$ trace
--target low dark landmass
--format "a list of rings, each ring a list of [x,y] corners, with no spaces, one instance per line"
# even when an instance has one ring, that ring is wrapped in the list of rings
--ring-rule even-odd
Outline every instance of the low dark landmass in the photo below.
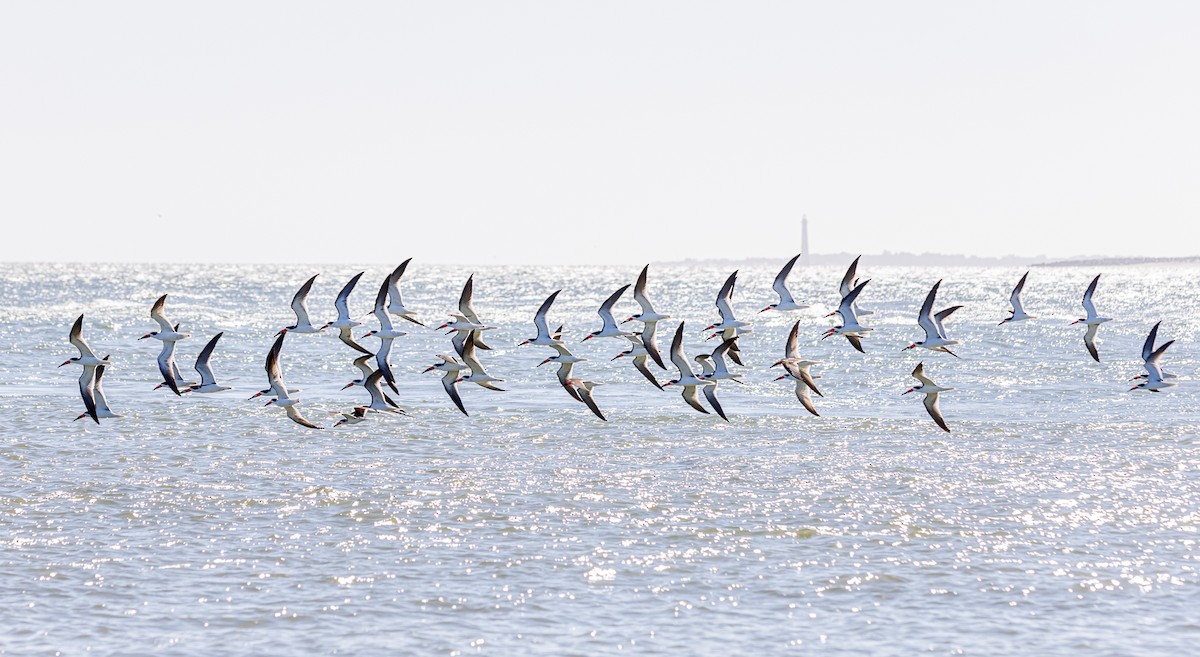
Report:
[[[862,254],[862,265],[891,266],[916,266],[1011,267],[1071,267],[1126,266],[1153,264],[1200,264],[1200,256],[1176,257],[1111,257],[1089,256],[1058,260],[1048,260],[1046,255],[985,257],[950,254],[887,252],[880,254]],[[787,260],[788,256],[770,258],[764,257],[737,259],[689,259],[657,263],[671,265],[738,266],[776,266]],[[845,266],[861,254],[851,253],[813,254],[800,263],[815,266]]]
[[[1200,256],[1188,256],[1186,257],[1159,257],[1155,258],[1143,257],[1114,258],[1110,257],[1092,257],[1037,263],[1032,266],[1043,267],[1088,266],[1123,266],[1153,264],[1200,264]]]

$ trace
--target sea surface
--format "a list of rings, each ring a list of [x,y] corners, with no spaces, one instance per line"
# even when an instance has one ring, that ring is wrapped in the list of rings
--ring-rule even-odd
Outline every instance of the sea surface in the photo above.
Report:
[[[796,268],[789,285],[808,311],[757,314],[772,298],[773,268],[744,268],[733,305],[754,327],[742,340],[744,385],[723,381],[718,391],[731,422],[693,411],[673,388],[657,391],[621,358],[622,339],[580,340],[600,325],[595,310],[607,294],[636,278],[638,267],[452,267],[412,263],[401,285],[405,303],[427,322],[396,342],[391,360],[409,417],[377,415],[358,425],[332,428],[337,413],[367,400],[361,388],[340,389],[357,376],[351,351],[331,334],[287,336],[281,357],[288,386],[301,388],[302,412],[325,430],[305,429],[250,394],[266,386],[263,362],[277,329],[294,322],[288,303],[303,280],[320,272],[308,303],[315,323],[334,319],[333,296],[359,269],[342,266],[0,265],[0,655],[663,655],[806,654],[841,655],[1182,655],[1200,645],[1200,461],[1199,454],[1200,267],[1036,268],[1024,292],[1031,321],[998,327],[1020,269],[877,267],[862,261],[864,323],[876,328],[860,355],[842,338],[820,339],[836,306],[841,268]],[[475,273],[475,309],[492,326],[482,358],[507,391],[460,385],[470,418],[456,411],[428,366],[453,348],[438,330],[470,273]],[[665,356],[677,321],[686,320],[687,356],[717,346],[700,329],[718,320],[713,300],[729,268],[656,264],[650,269],[649,293],[661,313],[659,344]],[[177,357],[185,373],[210,335],[225,331],[211,364],[231,392],[180,397],[156,389],[158,341],[136,339],[157,327],[147,315],[152,301],[167,292],[167,314],[194,337],[178,344]],[[604,423],[560,389],[551,366],[535,367],[552,350],[515,344],[534,335],[532,313],[550,292],[562,288],[549,318],[584,362],[576,374],[603,383],[595,394],[609,421]],[[83,410],[77,383],[67,331],[80,312],[91,347],[113,358],[104,383],[117,419],[72,421]],[[787,330],[799,319],[802,355],[817,360],[819,418],[806,413],[772,363],[782,356]],[[960,357],[902,348],[923,337],[914,320],[927,289],[942,277],[938,306],[964,305],[946,324]],[[1163,393],[1130,392],[1145,334],[1160,319],[1160,342],[1177,340],[1162,361],[1180,385]],[[1094,274],[1103,273],[1095,299],[1102,315],[1098,364],[1082,343],[1080,296]],[[946,392],[940,406],[953,433],[941,432],[926,414],[909,373],[919,361]],[[372,299],[390,268],[374,266],[351,297],[351,309],[370,330]],[[617,305],[620,320],[638,310],[627,296]]]

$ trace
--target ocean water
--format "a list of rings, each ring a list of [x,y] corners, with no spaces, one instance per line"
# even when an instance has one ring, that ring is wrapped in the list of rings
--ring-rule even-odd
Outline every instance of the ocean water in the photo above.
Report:
[[[756,322],[743,341],[745,386],[722,382],[718,391],[731,422],[692,411],[674,390],[657,391],[617,354],[625,341],[580,339],[600,325],[594,310],[612,290],[637,278],[637,267],[476,268],[475,308],[493,326],[482,358],[507,392],[461,385],[470,418],[455,410],[427,366],[452,349],[442,334],[415,326],[394,345],[392,363],[409,417],[375,417],[358,425],[332,428],[333,414],[367,400],[362,389],[339,390],[358,375],[337,335],[288,335],[282,357],[287,383],[303,389],[301,409],[325,430],[306,430],[248,395],[266,386],[263,362],[275,331],[293,321],[288,304],[300,282],[320,271],[309,304],[315,322],[333,319],[332,297],[358,269],[339,266],[0,266],[0,654],[355,655],[702,655],[814,653],[832,655],[1174,655],[1191,653],[1200,637],[1200,461],[1197,457],[1200,268],[1033,269],[1024,298],[1036,320],[998,327],[1020,269],[874,267],[862,262],[864,322],[877,328],[860,355],[841,338],[819,339],[836,304],[840,268],[796,268],[790,288],[811,310],[754,315],[771,301],[772,268],[744,268],[733,300],[740,317]],[[699,330],[717,319],[713,299],[729,268],[656,264],[650,271],[650,298],[672,318],[659,326],[664,356],[677,320],[686,320],[688,357],[717,345]],[[178,397],[155,387],[158,342],[136,338],[155,328],[148,307],[165,292],[169,316],[194,336],[176,350],[184,372],[210,335],[225,332],[211,364],[233,392]],[[571,349],[589,359],[575,373],[605,383],[595,393],[610,422],[601,422],[560,388],[551,367],[535,367],[551,350],[513,345],[533,335],[532,314],[546,294],[561,288],[550,322],[565,323]],[[74,354],[66,332],[82,311],[85,336],[99,355],[113,354],[104,385],[119,419],[78,422],[77,366],[54,368]],[[405,302],[433,326],[445,320],[470,269],[417,263],[402,281]],[[821,361],[817,418],[800,408],[789,382],[774,382],[788,328],[799,319],[802,355]],[[938,306],[965,305],[946,325],[961,357],[900,349],[923,336],[914,319],[926,290],[943,277]],[[1160,340],[1177,340],[1162,361],[1180,385],[1161,394],[1129,391],[1146,331],[1161,318]],[[940,402],[952,434],[941,432],[926,415],[908,374],[920,360],[938,384],[955,387]],[[1092,362],[1082,343],[1080,294],[1100,271],[1101,363]],[[350,304],[369,330],[372,299],[388,269],[371,266]],[[629,297],[618,304],[620,319],[637,310]]]

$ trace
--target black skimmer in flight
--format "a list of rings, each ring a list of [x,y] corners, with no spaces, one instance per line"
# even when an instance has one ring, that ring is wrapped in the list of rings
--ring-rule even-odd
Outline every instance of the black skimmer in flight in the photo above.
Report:
[[[843,335],[856,350],[865,353],[861,341],[867,332],[875,329],[862,326],[859,321],[855,305],[858,296],[870,281],[869,279],[856,285],[847,295],[843,297],[838,309],[826,316],[840,315],[842,319],[842,325],[828,329],[822,339],[835,335]]]
[[[380,329],[370,331],[361,337],[363,338],[373,336],[380,339],[380,345],[375,354],[377,369],[383,372],[384,379],[394,392],[398,392],[390,365],[389,360],[390,351],[395,338],[405,336],[406,332],[395,330],[386,309],[386,301],[388,293],[390,278],[383,282],[377,296],[373,312],[380,324]]]
[[[910,375],[919,380],[920,385],[907,389],[902,395],[914,392],[925,394],[924,405],[931,418],[946,432],[951,432],[944,420],[938,405],[939,394],[954,388],[939,386],[926,376],[923,369],[923,363],[919,363]]]
[[[557,344],[561,344],[561,340],[556,336],[551,334],[547,324],[546,316],[549,309],[562,289],[555,291],[545,299],[535,314],[534,318],[534,322],[537,333],[534,338],[527,339],[516,346],[520,347],[529,344],[547,346],[553,346]]]
[[[156,386],[155,390],[159,389],[163,387],[168,387],[177,397],[181,395],[178,377],[178,370],[174,361],[175,340],[167,340],[162,342],[162,347],[159,355],[157,361],[160,373],[164,380]]]
[[[85,417],[90,417],[99,425],[99,418],[116,418],[121,416],[113,413],[109,407],[102,385],[102,378],[109,358],[107,354],[101,361],[101,365],[85,365],[78,382],[80,391],[86,410],[75,418],[76,421]]]
[[[949,339],[946,335],[941,320],[962,306],[956,306],[944,315],[939,314],[936,318],[932,315],[932,307],[942,280],[938,280],[933,286],[927,295],[919,312],[918,323],[925,333],[925,340],[910,344],[901,351],[920,347],[935,351],[941,351],[957,357],[948,347],[952,345],[959,345],[961,341]]]
[[[387,396],[382,387],[383,372],[376,370],[371,375],[367,376],[361,387],[367,391],[371,399],[368,408],[374,411],[381,412],[387,412],[405,415],[409,414],[391,399]]]
[[[1174,377],[1163,372],[1159,361],[1167,349],[1173,344],[1174,340],[1169,341],[1155,349],[1154,344],[1159,326],[1161,322],[1155,324],[1144,343],[1142,352],[1146,374],[1134,378],[1136,379],[1145,379],[1129,390],[1147,390],[1153,392],[1159,392],[1163,389],[1176,386],[1178,384],[1165,380]]]
[[[648,349],[644,345],[642,334],[636,333],[625,337],[631,342],[631,348],[616,355],[612,360],[616,360],[623,357],[630,357],[636,369],[657,388],[662,390],[662,386],[656,379],[647,366],[647,360],[649,356]]]
[[[587,358],[578,357],[571,353],[564,344],[551,345],[558,353],[541,361],[536,367],[549,363],[554,363],[559,366],[557,374],[560,384],[576,401],[583,401],[579,394],[568,382],[571,377],[575,363],[587,361]]]
[[[699,403],[699,393],[702,389],[705,396],[719,416],[728,421],[715,394],[715,382],[702,379],[695,375],[682,349],[683,334],[685,322],[681,322],[672,341],[670,353],[670,359],[679,371],[679,378],[665,383],[664,387],[674,385],[683,387],[682,395],[685,401],[696,410],[706,414],[710,412]]]
[[[291,307],[296,317],[296,323],[280,330],[276,335],[284,334],[289,332],[311,334],[318,333],[325,327],[316,327],[311,323],[307,308],[307,298],[318,275],[313,276],[304,283],[295,294],[291,303]]]
[[[1093,297],[1100,277],[1099,273],[1091,282],[1084,294],[1082,302],[1087,317],[1076,320],[1072,324],[1084,323],[1088,326],[1084,338],[1085,345],[1089,353],[1096,362],[1100,362],[1095,340],[1100,323],[1109,322],[1111,318],[1099,317],[1093,301]]]
[[[211,393],[231,390],[232,388],[217,384],[209,361],[217,343],[223,335],[223,332],[219,332],[205,345],[198,357],[194,367],[201,379],[198,385],[189,386],[182,392]]]
[[[484,350],[491,350],[491,347],[484,343],[481,336],[477,331],[493,328],[481,321],[472,304],[473,298],[473,274],[471,274],[465,284],[460,296],[459,305],[460,316],[466,321],[481,328],[471,329],[475,336],[475,347]],[[464,341],[466,336],[462,335]]]
[[[575,378],[570,378],[566,383],[575,390],[579,397],[597,417],[606,422],[607,419],[600,410],[594,398],[594,388],[601,384],[593,381]]]
[[[348,299],[358,282],[365,272],[360,272],[347,283],[339,293],[335,300],[335,308],[338,315],[336,320],[326,323],[322,328],[336,328],[339,332],[339,338],[343,343],[361,353],[373,356],[375,355],[356,341],[353,336],[352,329],[362,324],[351,319],[351,315],[348,308]]]
[[[631,285],[627,284],[620,288],[606,299],[597,311],[597,313],[602,320],[602,325],[600,329],[592,332],[584,337],[582,341],[586,341],[593,338],[606,337],[623,337],[629,335],[631,332],[621,330],[618,326],[613,314],[613,307],[622,295]]]
[[[399,283],[411,259],[411,257],[400,264],[388,279],[389,283],[389,302],[387,308],[391,314],[418,325],[424,327],[425,325],[415,318],[416,313],[408,309],[404,306],[399,288]]]
[[[57,367],[61,367],[72,363],[94,367],[102,364],[107,365],[105,360],[97,358],[96,356],[82,336],[82,327],[84,316],[82,313],[74,323],[69,333],[69,342],[79,350],[80,356],[68,359]]]
[[[491,390],[504,391],[504,389],[497,387],[493,382],[501,382],[505,380],[493,377],[487,373],[476,355],[477,339],[473,332],[467,334],[461,355],[464,363],[472,371],[466,376],[458,380],[473,383]]]
[[[726,340],[710,354],[699,354],[693,359],[702,366],[703,372],[698,378],[712,381],[729,380],[742,384],[741,374],[734,374],[729,371],[724,357],[736,343],[738,338],[736,336]]]
[[[859,285],[859,280],[856,276],[858,263],[862,256],[860,255],[853,260],[839,284],[839,295],[844,298],[853,288]],[[858,308],[857,301],[854,305],[854,311],[857,316],[864,316],[874,314],[873,311]]]
[[[269,385],[270,394],[274,394],[275,398],[265,404],[283,407],[289,418],[296,423],[309,428],[318,429],[322,428],[303,418],[296,405],[300,400],[289,397],[289,392],[283,380],[281,367],[279,361],[282,345],[287,333],[280,333],[276,339],[266,358],[265,367]]]
[[[1027,314],[1023,307],[1021,297],[1029,272],[1027,271],[1020,279],[1014,288],[1010,296],[1010,303],[1012,307],[1011,313],[1009,317],[1001,321],[1000,325],[1011,322],[1021,321],[1036,318]]]
[[[340,426],[344,424],[356,424],[366,420],[366,414],[370,409],[366,407],[358,406],[359,407],[354,407],[351,413],[341,413],[342,418],[335,422],[334,426]]]
[[[628,317],[623,323],[631,321],[641,321],[644,325],[640,334],[642,345],[646,350],[648,354],[661,369],[667,369],[658,349],[655,338],[657,324],[662,320],[669,319],[670,315],[663,314],[656,311],[646,294],[648,270],[648,263],[641,271],[634,287],[634,297],[641,309],[642,313]]]
[[[181,333],[177,330],[179,325],[173,325],[165,314],[165,301],[168,295],[164,293],[153,305],[150,312],[151,318],[155,320],[160,326],[160,330],[143,335],[140,339],[154,338],[163,341],[176,341],[188,338],[191,334]]]
[[[789,311],[807,309],[808,305],[800,304],[796,303],[792,295],[786,286],[786,281],[798,259],[803,254],[798,254],[787,262],[777,275],[773,283],[773,289],[779,297],[779,301],[775,304],[771,304],[759,311],[761,313],[770,310]]]
[[[783,365],[785,373],[774,380],[792,379],[795,383],[795,392],[798,399],[811,414],[819,416],[809,394],[810,390],[820,396],[824,396],[815,384],[815,379],[810,372],[811,366],[821,364],[821,361],[808,360],[799,356],[798,337],[800,321],[796,321],[789,334],[785,347],[785,357],[775,362],[772,367]]]
[[[470,368],[451,356],[437,354],[436,356],[441,361],[426,368],[423,372],[437,370],[444,373],[441,379],[442,386],[457,408],[465,415],[469,415],[465,409],[457,385],[461,372]]]

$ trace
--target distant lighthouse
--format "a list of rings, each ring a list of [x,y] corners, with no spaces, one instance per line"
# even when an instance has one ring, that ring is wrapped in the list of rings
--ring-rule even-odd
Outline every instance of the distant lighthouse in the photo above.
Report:
[[[808,233],[808,221],[805,213],[802,217],[801,251],[803,255],[802,256],[801,263],[806,266],[810,263],[810,257]]]

